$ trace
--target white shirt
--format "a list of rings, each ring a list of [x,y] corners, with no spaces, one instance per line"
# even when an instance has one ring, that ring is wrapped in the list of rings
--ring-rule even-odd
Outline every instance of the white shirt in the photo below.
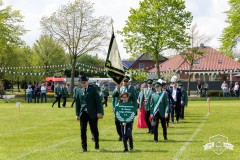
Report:
[[[174,88],[173,89],[172,96],[175,102],[177,102],[177,88],[172,87]]]
[[[41,93],[46,93],[46,86],[41,86]]]

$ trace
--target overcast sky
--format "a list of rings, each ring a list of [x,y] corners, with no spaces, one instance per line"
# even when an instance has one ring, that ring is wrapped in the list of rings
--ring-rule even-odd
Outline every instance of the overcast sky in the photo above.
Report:
[[[193,23],[196,23],[200,32],[206,34],[212,38],[210,42],[207,45],[217,49],[220,45],[219,39],[221,35],[222,31],[227,25],[225,22],[227,14],[223,13],[229,9],[227,2],[229,0],[186,0],[186,7],[188,11],[192,12],[193,18]],[[5,5],[12,5],[14,10],[21,10],[21,13],[24,17],[24,25],[27,30],[31,30],[25,34],[23,38],[28,45],[32,46],[39,37],[41,33],[40,24],[40,20],[43,15],[50,15],[54,11],[58,9],[61,4],[67,4],[70,0],[3,0]],[[94,3],[95,14],[98,16],[106,15],[112,17],[114,21],[114,26],[115,30],[121,30],[124,26],[128,16],[129,16],[129,8],[137,8],[140,0],[89,0]],[[116,36],[122,59],[123,57],[125,59],[131,56],[126,53],[121,42],[121,36],[117,34]]]

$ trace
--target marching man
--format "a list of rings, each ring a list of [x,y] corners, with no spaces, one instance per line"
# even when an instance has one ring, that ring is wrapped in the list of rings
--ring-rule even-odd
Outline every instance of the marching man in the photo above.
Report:
[[[166,119],[168,116],[168,106],[169,108],[168,101],[168,96],[166,92],[164,91],[162,91],[162,85],[161,83],[157,81],[155,84],[156,93],[153,93],[150,98],[150,102],[152,122],[154,137],[154,142],[158,142],[158,131],[159,119],[161,122],[162,127],[163,131],[163,134],[164,140],[167,140],[167,132],[166,123]]]

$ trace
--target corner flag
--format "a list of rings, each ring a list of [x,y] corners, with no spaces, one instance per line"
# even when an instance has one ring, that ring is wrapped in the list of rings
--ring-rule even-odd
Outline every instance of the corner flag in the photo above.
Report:
[[[120,84],[124,78],[125,74],[121,60],[120,54],[118,48],[115,36],[113,31],[110,43],[108,50],[108,53],[105,64],[105,67],[107,71],[108,76],[113,79],[113,81],[117,83],[118,84]]]

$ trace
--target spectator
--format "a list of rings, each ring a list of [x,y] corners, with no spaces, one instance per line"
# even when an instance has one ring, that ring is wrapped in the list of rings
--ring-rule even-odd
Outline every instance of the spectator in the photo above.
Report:
[[[201,98],[202,90],[202,85],[200,80],[198,80],[197,85],[197,92]]]
[[[205,82],[204,80],[204,84],[203,87],[205,96],[208,97],[208,93],[209,85],[206,80]]]
[[[42,83],[41,88],[41,103],[43,103],[43,97],[45,100],[45,104],[47,102],[47,98],[46,95],[47,91],[47,87],[46,87],[45,83]]]
[[[31,86],[30,84],[26,90],[27,100],[28,103],[32,103],[32,91],[33,91],[31,87]]]
[[[221,86],[222,91],[223,89],[223,97],[227,97],[228,95],[228,86],[226,82],[224,80]]]
[[[239,97],[239,86],[238,82],[235,82],[234,88],[235,96],[238,97]]]
[[[234,87],[235,85],[231,80],[230,85],[231,87],[229,89],[231,98],[232,97],[234,97],[234,92],[233,94],[234,90]]]

